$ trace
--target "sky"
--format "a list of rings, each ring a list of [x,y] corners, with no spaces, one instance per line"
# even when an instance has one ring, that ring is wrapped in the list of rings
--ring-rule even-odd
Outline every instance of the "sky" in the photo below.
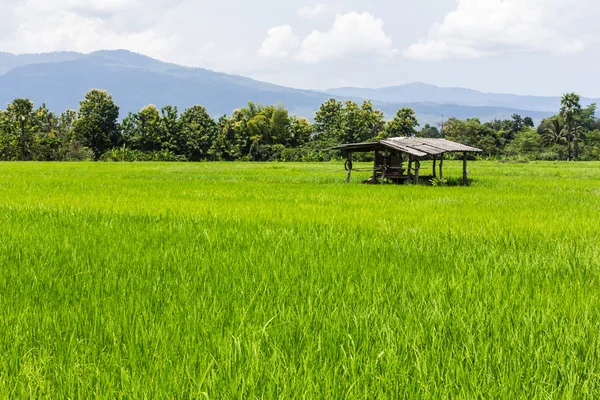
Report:
[[[296,88],[321,89],[344,86],[381,87],[421,82],[450,87],[465,87],[488,92],[543,95],[558,95],[572,90],[589,97],[600,97],[600,29],[597,22],[600,16],[600,3],[596,0],[373,0],[369,1],[347,0],[218,0],[0,0],[0,51],[18,54],[68,50],[86,53],[103,49],[126,49],[169,62],[241,75]]]

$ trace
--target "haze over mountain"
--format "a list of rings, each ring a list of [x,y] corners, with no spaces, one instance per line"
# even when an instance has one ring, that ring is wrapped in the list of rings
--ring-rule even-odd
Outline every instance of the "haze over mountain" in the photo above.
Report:
[[[263,104],[282,104],[294,114],[311,118],[322,103],[333,97],[342,100],[351,99],[357,101],[369,99],[390,118],[401,106],[415,109],[421,124],[440,122],[443,114],[445,118],[453,116],[459,118],[477,117],[484,121],[496,118],[507,118],[516,113],[539,120],[555,113],[558,109],[559,98],[487,94],[467,89],[442,88],[423,84],[416,84],[380,89],[363,89],[347,88],[316,91],[294,89],[267,83],[239,76],[220,73],[200,68],[189,68],[163,62],[124,50],[111,51],[100,51],[88,54],[66,52],[18,56],[0,52],[0,109],[19,96],[30,98],[37,104],[46,103],[48,107],[58,112],[68,108],[77,109],[79,102],[90,88],[107,89],[113,96],[120,108],[122,117],[149,104],[154,104],[160,107],[168,104],[176,106],[181,110],[196,104],[204,105],[213,116],[228,114],[252,101]]]
[[[508,94],[485,93],[465,88],[447,88],[421,83],[412,83],[404,85],[376,89],[346,87],[326,90],[327,93],[338,96],[345,96],[365,98],[386,102],[429,102],[454,104],[472,106],[505,107],[536,111],[556,111],[560,106],[561,97],[527,96]],[[595,102],[600,104],[600,99],[581,98],[582,105],[586,106]]]

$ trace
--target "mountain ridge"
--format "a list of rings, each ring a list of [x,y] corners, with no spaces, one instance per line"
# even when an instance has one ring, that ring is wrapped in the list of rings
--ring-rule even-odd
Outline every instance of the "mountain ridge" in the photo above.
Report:
[[[479,106],[491,106],[521,108],[533,111],[556,111],[560,106],[560,96],[519,95],[507,93],[489,93],[467,88],[455,87],[444,87],[418,82],[408,83],[408,84],[374,88],[343,87],[327,89],[323,92],[334,95],[367,97],[382,101],[404,102],[408,100],[417,101],[427,100],[440,103],[451,103],[460,105]],[[582,104],[586,106],[595,102],[600,104],[600,98],[592,98],[582,97]]]
[[[38,104],[45,103],[56,111],[77,107],[86,92],[93,88],[101,88],[109,91],[121,109],[121,116],[137,111],[142,107],[149,104],[160,106],[171,104],[182,110],[195,104],[205,105],[213,116],[228,114],[252,101],[263,104],[283,104],[294,114],[311,118],[322,103],[331,98],[359,101],[369,99],[390,118],[401,107],[413,107],[422,124],[441,122],[441,116],[462,118],[475,117],[485,120],[508,117],[513,113],[520,113],[539,120],[552,114],[550,110],[530,110],[514,107],[509,104],[461,104],[433,101],[427,95],[427,91],[437,91],[438,87],[425,84],[413,84],[421,86],[420,94],[412,100],[392,97],[394,89],[386,89],[391,92],[387,100],[383,100],[377,89],[366,89],[373,91],[373,95],[366,96],[361,93],[339,93],[340,89],[321,91],[290,88],[241,76],[228,74],[197,67],[186,67],[158,60],[125,50],[103,50],[85,54],[70,52],[45,53],[37,55],[12,55],[0,52],[0,107],[18,97],[28,97]],[[482,93],[469,89],[462,89],[469,92]]]

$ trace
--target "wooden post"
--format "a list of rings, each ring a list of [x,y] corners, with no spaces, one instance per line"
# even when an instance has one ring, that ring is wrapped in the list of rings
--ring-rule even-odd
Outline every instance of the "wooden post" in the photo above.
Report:
[[[468,185],[468,180],[467,161],[467,152],[464,152],[463,159],[463,185],[466,186]]]
[[[419,183],[420,167],[420,162],[418,159],[415,163],[415,184],[417,184]]]
[[[411,155],[409,155],[409,159],[408,174],[408,179],[410,180],[412,177],[412,168],[413,160]]]
[[[352,167],[352,152],[350,152],[348,153],[347,166],[347,176],[346,183],[349,184],[351,179]]]
[[[443,179],[443,169],[444,153],[442,153],[440,158],[439,173],[439,177],[442,181]]]
[[[374,163],[372,179],[373,183],[375,183],[377,179],[377,151],[375,151],[375,154],[374,159],[375,157]]]
[[[386,170],[388,163],[389,152],[387,148],[386,148],[384,152],[384,156],[382,166],[382,180],[381,184],[385,184],[386,174]]]
[[[437,162],[437,158],[434,154],[433,161],[433,178],[435,179],[437,176],[436,168]]]

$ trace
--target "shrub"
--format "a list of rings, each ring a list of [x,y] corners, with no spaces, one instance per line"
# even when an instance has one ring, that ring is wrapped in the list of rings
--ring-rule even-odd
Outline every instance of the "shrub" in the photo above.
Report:
[[[155,151],[146,153],[139,150],[132,150],[125,147],[114,148],[106,152],[100,157],[100,161],[107,162],[142,162],[146,161],[165,162],[182,162],[187,161],[186,157],[177,155],[168,150]]]

